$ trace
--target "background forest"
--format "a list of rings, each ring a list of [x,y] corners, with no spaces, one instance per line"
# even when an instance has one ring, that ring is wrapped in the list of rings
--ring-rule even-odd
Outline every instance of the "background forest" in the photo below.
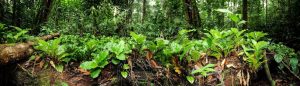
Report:
[[[115,82],[111,81],[113,86],[119,83],[130,85],[169,85],[233,85],[233,83],[229,84],[226,77],[237,77],[226,73],[224,69],[230,69],[232,65],[238,64],[237,60],[241,60],[241,65],[232,67],[236,70],[229,73],[241,73],[239,85],[246,85],[258,81],[265,81],[271,85],[298,85],[300,79],[298,58],[300,47],[300,0],[0,0],[0,44],[7,44],[23,42],[28,44],[36,50],[28,61],[20,66],[26,68],[35,68],[37,63],[42,69],[44,65],[49,64],[58,72],[67,71],[73,71],[72,67],[78,67],[80,74],[92,76],[84,79],[92,79],[93,84],[101,85],[103,77],[107,75],[123,77],[132,76],[129,80],[120,79]],[[141,80],[132,78],[136,74],[132,71],[151,71],[152,75],[158,74],[154,80],[149,78],[142,83]],[[34,39],[37,37],[55,33],[60,33],[61,37],[47,42],[43,40]],[[79,85],[65,79],[67,78],[61,78],[63,85]],[[0,49],[0,64],[5,62],[6,60],[1,61],[4,55]],[[259,72],[264,72],[266,78],[259,79]],[[14,81],[4,80],[0,80],[1,83],[9,84]],[[171,77],[179,78],[180,82],[174,83],[178,80],[168,80]],[[167,76],[158,79],[159,73]],[[286,75],[292,78],[284,79],[280,78]],[[86,85],[90,85],[88,81],[83,81]],[[28,40],[34,40],[33,44],[29,43]],[[210,76],[218,79],[215,81],[210,78]],[[113,71],[117,74],[107,72],[107,70]],[[51,79],[45,82],[52,84]],[[137,58],[135,57],[146,57],[146,59]],[[0,75],[0,78],[9,77]],[[210,57],[216,57],[213,59],[207,59]],[[42,83],[44,81],[40,81],[35,84]],[[260,85],[259,83],[249,85]],[[30,81],[27,84],[21,83],[21,85],[27,85]],[[5,48],[0,46],[5,52]],[[168,72],[172,73],[169,77]],[[28,71],[37,71],[33,69]],[[193,83],[197,81],[200,83]],[[152,76],[141,76],[146,77]]]
[[[128,32],[133,31],[152,37],[160,37],[158,36],[170,37],[177,33],[178,30],[183,29],[195,29],[198,31],[203,31],[204,29],[219,28],[227,28],[236,27],[233,21],[232,22],[226,14],[216,11],[216,9],[227,9],[234,13],[240,15],[238,16],[247,22],[243,29],[264,31],[270,34],[269,36],[273,38],[277,42],[283,42],[296,48],[299,41],[299,34],[297,34],[299,26],[299,0],[251,0],[250,1],[244,0],[28,0],[30,1],[22,0],[0,0],[0,21],[4,24],[11,25],[23,28],[30,28],[30,33],[37,35],[53,32],[60,32],[66,34],[78,34],[82,35],[88,33],[95,35],[106,35],[110,36],[115,35],[124,36],[128,36]]]

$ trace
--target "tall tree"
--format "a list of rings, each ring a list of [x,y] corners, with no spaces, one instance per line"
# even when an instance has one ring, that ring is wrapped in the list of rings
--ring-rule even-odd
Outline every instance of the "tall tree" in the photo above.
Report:
[[[248,5],[247,7],[248,1],[247,0],[243,0],[242,3],[243,7],[242,5],[242,19],[246,21],[247,21],[243,26],[243,29],[247,29],[248,25],[248,22],[247,24],[248,20]]]
[[[36,35],[40,32],[40,29],[38,29],[39,25],[47,21],[48,19],[48,17],[51,11],[53,3],[57,0],[43,0],[41,4],[40,8],[38,12],[34,23],[32,27],[33,30],[30,32]]]
[[[13,2],[13,7],[12,11],[13,9],[12,20],[12,25],[16,26],[20,26],[20,20],[19,15],[20,17],[20,8],[19,10],[20,5],[19,7],[20,0],[13,0],[12,4]]]
[[[142,23],[144,23],[146,16],[147,12],[146,14],[147,4],[147,0],[143,0],[142,4],[143,2],[142,9]]]
[[[4,0],[0,0],[0,21],[3,21],[4,17],[5,7],[4,9],[5,5],[4,7],[5,1]]]
[[[189,24],[195,27],[200,27],[201,25],[201,21],[198,8],[196,4],[196,0],[184,0],[184,5],[186,13],[187,20]]]

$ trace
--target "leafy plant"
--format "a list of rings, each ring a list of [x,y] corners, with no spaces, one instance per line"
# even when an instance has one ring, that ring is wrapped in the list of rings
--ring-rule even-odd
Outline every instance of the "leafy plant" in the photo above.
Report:
[[[108,64],[109,64],[108,58],[109,52],[107,51],[102,51],[97,54],[94,53],[93,55],[92,53],[93,59],[92,61],[86,61],[82,63],[81,63],[80,67],[84,69],[92,71],[91,72],[91,77],[94,78],[98,77],[101,72],[101,68],[102,69]]]
[[[137,44],[143,44],[146,40],[146,36],[139,34],[133,33],[135,32],[130,32],[130,36],[135,40]]]
[[[258,41],[262,38],[266,36],[268,34],[261,32],[251,32],[245,35],[250,39],[253,39],[257,41]]]
[[[279,64],[278,68],[279,66],[279,69],[284,69],[282,68],[287,67],[289,70],[290,68],[292,72],[296,74],[300,73],[299,72],[299,65],[298,67],[299,61],[298,56],[293,49],[290,48],[282,44],[271,44],[271,47],[270,45],[269,50],[274,51],[275,53],[274,60]]]
[[[215,65],[213,64],[209,64],[199,69],[192,71],[191,74],[200,74],[204,76],[205,77],[208,75],[206,74],[216,71],[214,69]]]
[[[130,68],[128,64],[124,64],[122,68],[124,70],[120,72],[122,73],[121,74],[123,78],[127,78],[128,74],[128,72],[127,72],[129,68]]]
[[[43,51],[47,56],[48,57],[52,58],[59,61],[56,66],[54,62],[49,63],[58,71],[61,72],[63,71],[63,64],[60,62],[69,62],[70,60],[70,58],[65,58],[70,54],[66,53],[66,49],[65,45],[60,45],[61,40],[62,39],[58,38],[52,41],[47,42],[43,40],[38,40],[38,45],[34,47],[36,48],[35,49]]]
[[[232,21],[236,24],[239,25],[247,23],[246,22],[246,21],[241,19],[241,14],[235,14],[229,10],[227,9],[216,9],[216,11],[224,13],[226,13],[230,19]]]
[[[186,76],[186,78],[191,84],[194,83],[195,80],[194,77],[190,76]]]
[[[258,42],[254,40],[252,40],[252,42],[251,47],[247,47],[244,45],[242,45],[244,50],[244,54],[245,53],[247,57],[247,61],[248,61],[250,66],[253,70],[257,70],[261,65],[261,64],[266,61],[262,61],[264,56],[265,56],[265,50],[263,49],[267,48],[267,47],[269,43],[265,41],[260,41]]]
[[[121,40],[117,43],[111,42],[110,42],[106,44],[106,48],[111,52],[114,53],[117,60],[126,60],[127,56],[126,58],[126,54],[131,53],[131,50],[128,44],[125,44],[125,41]]]
[[[3,41],[1,42],[13,43],[20,42],[24,41],[28,39],[33,39],[34,37],[29,35],[28,33],[27,35],[28,31],[27,29],[22,29],[18,27],[10,26],[8,27],[3,24],[0,24],[0,38],[1,36],[0,42]]]
[[[239,36],[235,34],[239,34],[237,30],[237,32],[238,33],[234,34],[233,35],[231,30],[226,31],[210,30],[209,33],[203,33],[206,35],[206,39],[205,37],[204,40],[203,44],[206,49],[208,49],[208,54],[217,58],[218,59],[222,58],[220,57],[225,57],[231,52],[235,45],[234,43],[236,42],[232,41],[232,36]],[[234,30],[236,29],[231,29]]]

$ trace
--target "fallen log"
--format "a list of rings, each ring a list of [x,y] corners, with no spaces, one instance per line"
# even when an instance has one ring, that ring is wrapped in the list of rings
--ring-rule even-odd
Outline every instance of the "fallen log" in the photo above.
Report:
[[[33,41],[29,41],[24,43],[10,44],[0,44],[0,65],[3,65],[15,62],[28,57],[33,53],[34,49],[33,50],[33,45],[37,43]],[[43,40],[47,40],[52,39],[56,37],[58,37],[61,35],[58,33],[54,33],[54,34],[42,36],[43,37],[39,37],[39,39]]]

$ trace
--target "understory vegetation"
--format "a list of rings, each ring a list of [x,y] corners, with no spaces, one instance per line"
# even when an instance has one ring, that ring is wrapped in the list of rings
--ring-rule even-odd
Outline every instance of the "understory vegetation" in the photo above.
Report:
[[[40,77],[39,72],[53,69],[53,76],[61,74],[63,75],[60,81],[51,78],[43,79],[39,81],[37,85],[77,86],[70,79],[65,77],[84,77],[79,83],[88,83],[86,85],[148,85],[146,86],[165,85],[169,86],[178,85],[219,85],[223,86],[240,85],[264,85],[266,84],[255,84],[255,81],[261,80],[269,85],[298,85],[300,80],[299,45],[299,36],[296,34],[299,26],[299,10],[297,9],[299,1],[295,0],[256,1],[242,0],[222,0],[218,1],[204,0],[103,0],[34,0],[30,1],[16,0],[5,0],[0,2],[0,49],[0,65],[2,58],[10,58],[5,56],[12,56],[3,54],[7,45],[12,45],[20,43],[30,43],[30,47],[35,50],[23,63],[13,62],[12,64],[18,63],[18,67],[31,77]],[[43,39],[39,36],[57,33],[61,35],[50,40]],[[19,81],[17,85],[26,85]],[[52,77],[52,73],[48,76]],[[290,6],[283,6],[286,4]]]

